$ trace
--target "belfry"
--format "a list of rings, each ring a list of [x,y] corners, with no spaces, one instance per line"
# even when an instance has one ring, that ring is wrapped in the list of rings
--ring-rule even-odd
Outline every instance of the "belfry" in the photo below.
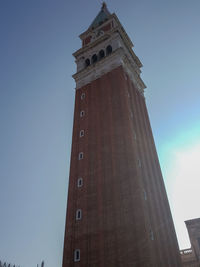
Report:
[[[145,85],[140,76],[142,64],[132,49],[133,45],[130,39],[116,15],[109,12],[105,3],[103,3],[101,10],[87,30],[79,36],[82,41],[82,47],[74,53],[78,70],[73,76],[76,83],[76,89],[73,132],[66,223],[63,257],[63,267],[71,267],[75,266],[86,267],[177,267],[181,266],[178,244],[157,154],[145,102],[144,93]]]

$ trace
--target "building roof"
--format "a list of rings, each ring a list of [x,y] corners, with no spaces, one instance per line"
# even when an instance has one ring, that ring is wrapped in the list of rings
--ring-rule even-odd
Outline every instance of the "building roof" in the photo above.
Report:
[[[97,27],[107,20],[111,14],[108,10],[105,2],[103,2],[102,7],[100,11],[93,21],[89,27],[89,29],[91,28],[93,29]]]
[[[200,225],[200,218],[196,218],[194,219],[186,220],[185,222],[186,226],[189,225],[193,225],[197,224]]]

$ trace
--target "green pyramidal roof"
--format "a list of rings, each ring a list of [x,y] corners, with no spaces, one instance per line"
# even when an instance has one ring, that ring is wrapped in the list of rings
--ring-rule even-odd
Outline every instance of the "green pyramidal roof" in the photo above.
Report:
[[[110,13],[108,10],[105,2],[103,2],[102,7],[100,11],[96,17],[93,21],[91,25],[90,24],[89,29],[91,28],[93,29],[97,27],[102,24],[102,23],[108,19],[111,14]]]

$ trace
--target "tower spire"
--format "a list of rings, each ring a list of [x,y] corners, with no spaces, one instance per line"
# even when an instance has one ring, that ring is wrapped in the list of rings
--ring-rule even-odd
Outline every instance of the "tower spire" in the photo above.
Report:
[[[107,8],[107,6],[105,1],[102,1],[102,9]]]
[[[107,8],[107,5],[105,1],[102,1],[102,5],[101,10],[105,12],[105,13],[109,13],[110,15],[110,13]]]
[[[97,27],[110,17],[111,14],[107,8],[107,6],[105,2],[103,1],[102,0],[102,5],[101,9],[91,24],[89,28],[95,28]]]

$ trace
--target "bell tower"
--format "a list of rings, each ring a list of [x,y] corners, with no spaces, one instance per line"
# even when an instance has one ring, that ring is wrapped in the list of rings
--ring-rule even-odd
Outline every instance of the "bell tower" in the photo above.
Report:
[[[140,76],[142,64],[132,49],[133,45],[116,15],[109,12],[104,2],[101,10],[87,30],[79,36],[82,41],[82,47],[74,53],[78,70],[73,76],[76,83],[76,89],[73,132],[69,185],[63,260],[63,267],[72,267],[76,266],[87,267],[181,267],[178,245],[171,214],[147,112],[144,95],[145,85]]]

